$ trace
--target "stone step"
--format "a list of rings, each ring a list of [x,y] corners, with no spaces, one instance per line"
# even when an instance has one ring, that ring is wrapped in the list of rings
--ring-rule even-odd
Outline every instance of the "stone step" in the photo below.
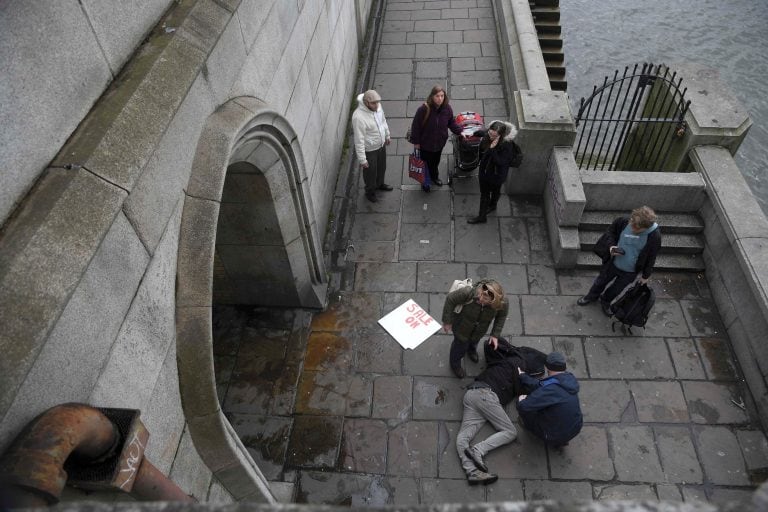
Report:
[[[659,254],[702,254],[704,247],[704,238],[699,234],[663,233],[662,246]],[[604,230],[597,231],[583,230],[579,229],[579,239],[582,250],[591,251],[597,241],[604,232]]]
[[[690,234],[701,233],[704,227],[703,222],[698,215],[694,214],[675,213],[667,212],[657,212],[658,222],[662,229],[663,234],[679,233],[684,234]],[[579,226],[580,230],[606,230],[615,218],[628,215],[630,211],[584,211]]]
[[[561,26],[558,20],[538,20],[534,22],[537,33],[541,34],[545,33],[550,34],[561,34]]]
[[[563,61],[564,59],[564,54],[562,48],[542,48],[542,54],[545,60],[546,61],[551,59]]]
[[[529,4],[532,8],[538,6],[559,6],[559,0],[530,0]]]
[[[544,62],[547,67],[564,67],[564,61],[565,61],[563,53],[559,52],[560,53],[551,53],[547,55],[544,55]]]
[[[701,272],[705,271],[704,261],[701,255],[671,254],[658,254],[654,268],[655,271],[695,272]],[[582,269],[598,269],[602,265],[600,258],[592,252],[582,251],[578,254],[576,267]]]
[[[538,34],[538,39],[541,47],[552,48],[562,48],[563,42],[561,36],[558,34]]]
[[[566,80],[558,81],[559,80],[554,81],[550,79],[550,85],[552,90],[561,91],[567,91],[567,82]]]
[[[560,20],[560,11],[559,7],[547,7],[537,6],[530,9],[535,23],[545,20]]]

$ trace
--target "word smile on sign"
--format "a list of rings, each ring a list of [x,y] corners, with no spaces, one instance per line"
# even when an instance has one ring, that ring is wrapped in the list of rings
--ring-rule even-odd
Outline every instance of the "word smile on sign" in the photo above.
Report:
[[[379,324],[405,348],[410,349],[415,348],[441,328],[441,325],[413,300],[410,299],[378,321]]]

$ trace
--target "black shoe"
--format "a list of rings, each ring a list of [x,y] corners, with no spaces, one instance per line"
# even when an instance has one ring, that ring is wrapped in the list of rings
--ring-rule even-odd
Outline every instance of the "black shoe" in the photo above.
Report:
[[[605,302],[601,301],[601,306],[602,310],[606,316],[611,317],[613,314],[610,308],[610,304]]]
[[[464,449],[464,454],[474,463],[477,468],[483,472],[488,472],[488,467],[484,462],[481,455],[477,453],[474,447]]]
[[[424,192],[429,193],[430,191],[430,186],[426,185],[422,185],[422,187],[421,187]]]
[[[458,368],[453,367],[451,368],[454,374],[459,378],[463,378],[467,375],[465,371],[462,367],[458,367]]]
[[[476,216],[478,217],[471,218],[467,220],[467,223],[470,224],[486,223],[488,219],[484,216]]]
[[[432,181],[436,186],[441,187],[443,186],[443,183],[439,178]]]
[[[497,208],[496,205],[492,205],[488,207],[486,211],[488,213],[495,211],[496,211]]]
[[[467,477],[469,485],[479,485],[477,484],[488,485],[493,483],[498,480],[498,475],[490,474],[479,470],[475,470],[468,473]]]
[[[365,196],[368,201],[375,203],[378,201],[376,196],[374,192],[370,192],[365,194]]]
[[[467,355],[470,361],[474,363],[478,363],[479,361],[479,356],[477,350],[467,350]]]
[[[589,299],[588,300],[586,296],[582,297],[577,300],[577,304],[580,306],[584,306],[589,304],[594,301],[590,299]]]
[[[391,191],[394,189],[393,186],[387,184],[383,184],[378,187],[378,190],[385,191]]]

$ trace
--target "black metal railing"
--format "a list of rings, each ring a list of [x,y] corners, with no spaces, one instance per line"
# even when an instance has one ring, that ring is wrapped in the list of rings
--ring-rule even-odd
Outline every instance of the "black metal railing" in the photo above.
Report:
[[[665,66],[645,63],[638,71],[639,63],[631,71],[628,65],[620,78],[618,69],[611,80],[606,76],[601,87],[594,86],[592,94],[588,99],[581,99],[575,123],[579,133],[574,155],[580,169],[641,171],[660,171],[665,169],[673,141],[685,134],[686,127],[684,117],[690,103],[684,98],[686,90],[681,88],[682,78],[673,73]]]

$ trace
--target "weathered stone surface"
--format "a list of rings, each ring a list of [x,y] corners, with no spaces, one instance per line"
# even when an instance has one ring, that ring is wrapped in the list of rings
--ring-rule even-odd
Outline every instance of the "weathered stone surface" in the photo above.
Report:
[[[611,427],[609,430],[613,452],[613,458],[617,473],[617,477],[620,481],[635,482],[654,482],[657,475],[662,474],[662,469],[651,429],[644,427]]]
[[[414,419],[431,420],[461,420],[463,410],[462,403],[464,392],[462,380],[452,377],[418,377],[414,379],[413,400],[413,413]]]
[[[739,401],[741,397],[741,392],[735,385],[710,382],[683,382],[683,387],[692,421],[696,423],[721,424],[742,423],[747,422],[747,416],[745,411],[735,405],[731,400]]]
[[[357,371],[362,372],[370,372],[384,374],[399,374],[402,369],[402,363],[404,350],[390,335],[381,333],[364,333],[357,340],[355,344],[355,359],[354,366]]]
[[[588,378],[588,372],[581,338],[571,337],[555,337],[553,345],[553,350],[561,352],[566,357],[567,365],[567,370],[572,373],[578,378]]]
[[[414,291],[416,288],[416,272],[417,268],[416,263],[360,263],[358,266],[355,278],[355,291],[379,291],[402,292]]]
[[[413,350],[408,350],[404,352],[404,372],[408,375],[428,375],[446,377],[453,375],[450,369],[449,360],[450,347],[453,337],[448,335],[438,335],[432,337]]]
[[[485,500],[485,490],[484,486],[467,487],[464,480],[442,479],[435,479],[425,478],[421,480],[421,499],[423,503],[463,503],[467,504],[481,502]]]
[[[579,395],[584,420],[588,422],[621,422],[622,416],[631,403],[631,397],[628,384],[622,381],[603,381],[581,380]]]
[[[492,263],[501,263],[501,250],[500,241],[498,235],[498,225],[496,219],[489,218],[488,223],[472,225],[467,224],[465,219],[461,218],[457,218],[455,225],[455,259],[458,261]]]
[[[703,475],[688,428],[680,427],[655,427],[656,440],[666,481],[671,483],[692,484],[702,483]]]
[[[728,341],[722,338],[697,338],[696,343],[702,356],[702,360],[706,372],[710,380],[727,381],[733,381],[737,380],[737,373],[735,364]]]
[[[342,433],[342,422],[341,418],[322,416],[295,416],[287,451],[287,462],[288,467],[323,468],[332,468],[336,466],[340,441]]]
[[[651,485],[624,485],[601,485],[595,486],[595,498],[600,501],[613,500],[630,500],[634,501],[657,500],[657,495]]]
[[[591,378],[636,379],[673,378],[674,372],[664,340],[655,338],[588,338],[585,342],[585,350]]]
[[[629,383],[632,393],[639,421],[643,422],[664,423],[686,423],[690,421],[685,398],[678,382],[659,382],[638,381]]]
[[[399,255],[402,260],[416,260],[423,261],[448,260],[450,256],[450,240],[442,234],[447,230],[448,224],[424,223],[426,224],[403,224],[400,232],[401,238],[399,250]]]
[[[681,338],[677,339],[668,339],[667,344],[669,348],[675,368],[677,377],[683,379],[698,380],[705,379],[706,375],[702,366],[702,362],[693,340],[689,338]]]
[[[485,458],[486,463],[500,478],[509,479],[535,478],[540,479],[547,478],[546,449],[540,441],[523,428],[518,421],[517,426],[518,435],[515,441],[491,452]],[[486,425],[480,432],[476,440],[482,436],[488,437],[494,430],[490,425]]]
[[[603,428],[589,426],[585,426],[577,437],[570,441],[568,445],[561,452],[555,451],[550,452],[551,463],[551,478],[575,480],[585,479],[605,481],[612,480],[615,476],[613,460],[608,454],[609,447],[606,432]]]
[[[368,504],[373,499],[376,504],[382,499],[381,493],[383,489],[379,478],[365,475],[354,475],[312,471],[301,471],[299,478],[296,499],[296,503],[307,503],[333,505],[360,506]]]
[[[386,448],[387,428],[385,423],[379,420],[357,419],[345,420],[341,442],[340,459],[339,464],[343,470],[362,473],[384,474],[386,469]]]
[[[587,482],[567,482],[547,480],[538,480],[526,479],[525,484],[525,499],[529,501],[539,500],[576,501],[591,501],[593,498],[592,485]]]
[[[744,459],[736,437],[731,430],[725,427],[715,426],[698,426],[693,429],[695,442],[698,448],[700,459],[707,479],[714,484],[723,485],[749,485],[749,479],[746,471]]]
[[[438,435],[436,422],[409,421],[402,424],[389,432],[387,455],[387,475],[419,477],[437,477],[437,471],[438,450],[437,443]]]
[[[238,436],[264,475],[269,480],[276,480],[281,477],[285,466],[290,432],[293,422],[290,418],[283,418],[262,416],[246,414],[231,414],[229,419]]]
[[[309,337],[307,345],[304,366],[305,370],[321,371],[332,370],[343,371],[347,371],[351,369],[354,357],[354,352],[353,341],[346,336],[331,332],[313,332]]]
[[[199,500],[203,500],[207,497],[212,475],[211,471],[205,465],[198,454],[195,448],[189,431],[185,429],[178,447],[178,452],[174,460],[173,465],[169,473],[168,478],[178,485],[186,493],[195,497]]]
[[[373,395],[373,405],[372,416],[376,418],[396,419],[402,421],[410,418],[411,412],[413,392],[413,382],[411,377],[407,376],[380,376],[374,380]]]

